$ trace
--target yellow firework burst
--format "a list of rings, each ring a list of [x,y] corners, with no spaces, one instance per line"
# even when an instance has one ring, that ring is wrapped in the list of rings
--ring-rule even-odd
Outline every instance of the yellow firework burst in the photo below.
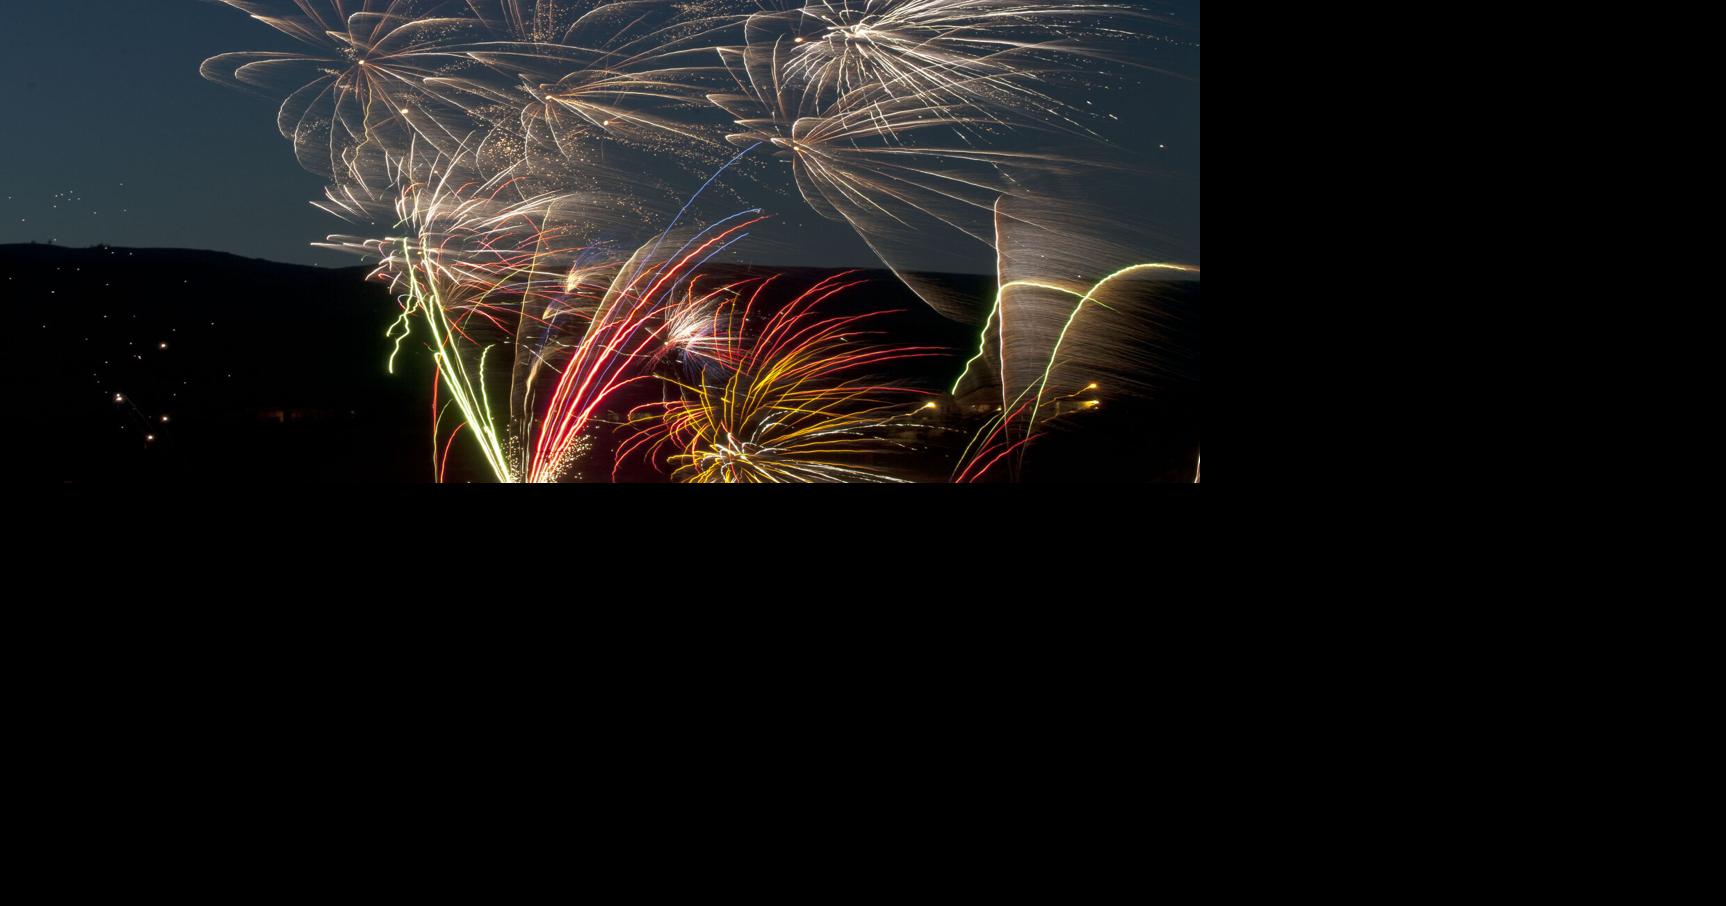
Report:
[[[859,324],[875,314],[823,317],[814,310],[822,301],[857,284],[840,275],[821,282],[767,319],[748,349],[738,351],[736,368],[719,381],[670,382],[681,392],[677,400],[638,407],[631,422],[646,423],[619,451],[620,461],[637,450],[671,465],[674,480],[692,483],[785,483],[902,482],[878,461],[908,448],[910,442],[897,436],[916,426],[912,419],[926,411],[920,401],[907,401],[916,391],[876,383],[867,376],[876,367],[892,361],[937,354],[928,347],[898,347],[862,342]],[[741,320],[745,323],[765,284],[748,297]]]

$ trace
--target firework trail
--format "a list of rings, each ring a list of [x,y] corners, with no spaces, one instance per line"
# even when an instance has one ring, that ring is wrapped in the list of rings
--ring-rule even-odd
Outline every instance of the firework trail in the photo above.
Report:
[[[853,320],[817,318],[811,306],[845,287],[828,281],[759,323],[750,321],[762,284],[708,278],[703,272],[768,215],[744,198],[783,166],[800,201],[825,218],[848,225],[902,281],[939,313],[982,326],[978,352],[954,389],[1001,396],[999,423],[979,436],[957,476],[973,480],[1035,437],[1047,401],[1064,399],[1077,372],[1147,367],[1139,333],[1100,323],[1127,304],[1113,294],[1126,271],[1077,285],[1086,268],[1003,266],[996,301],[956,296],[914,269],[947,234],[995,251],[1002,262],[1050,261],[1034,242],[1074,245],[1053,187],[1075,173],[1098,170],[1103,154],[1053,154],[1053,135],[1096,143],[1099,116],[1062,100],[1062,85],[1084,85],[1127,60],[1122,48],[1165,24],[1126,4],[969,0],[212,0],[243,11],[301,44],[297,52],[225,53],[202,64],[209,79],[279,97],[278,126],[303,166],[331,180],[320,206],[362,228],[362,235],[333,235],[323,244],[373,256],[403,305],[389,339],[424,342],[435,366],[434,471],[441,480],[457,440],[477,449],[498,481],[553,482],[573,475],[613,406],[657,387],[661,418],[628,447],[672,454],[680,480],[865,480],[871,473],[846,459],[880,442],[871,432],[895,424],[887,389],[858,382],[850,372],[924,351],[835,349]],[[1031,155],[1004,142],[1029,130],[1045,136],[1044,151]]]
[[[621,267],[610,281],[587,330],[581,335],[553,383],[545,414],[532,438],[526,478],[533,483],[557,481],[572,462],[572,451],[585,436],[602,405],[627,386],[654,379],[650,368],[664,353],[674,322],[665,316],[679,306],[679,292],[700,266],[761,218],[757,216],[697,234],[671,255],[659,258],[660,242],[642,249]]]
[[[735,145],[764,145],[772,157],[787,161],[800,196],[820,216],[849,225],[897,276],[939,313],[960,320],[979,320],[978,300],[958,296],[911,265],[926,260],[931,243],[951,237],[989,247],[993,239],[992,213],[999,198],[1027,192],[1029,184],[1098,163],[1094,158],[1051,153],[1049,132],[1092,135],[1085,114],[1044,92],[1050,70],[1072,74],[1078,61],[1098,65],[1083,39],[1128,32],[1109,26],[1131,10],[1104,4],[1039,4],[996,0],[856,0],[849,2],[814,2],[748,17],[744,44],[719,50],[734,89],[708,96],[742,128],[726,137]],[[1029,130],[1043,132],[1045,149],[1035,154],[1001,148],[1002,141]]]
[[[1089,70],[1110,55],[1087,42],[1138,37],[1129,20],[1145,20],[1144,13],[1120,4],[1070,3],[1031,3],[1009,0],[817,0],[747,17],[744,41],[733,56],[757,94],[795,98],[795,116],[821,116],[865,102],[918,97],[930,106],[972,111],[994,123],[1061,122],[1085,132],[1080,113],[1044,90],[1045,77]]]
[[[390,282],[402,301],[402,316],[390,333],[400,343],[417,322],[428,335],[440,382],[480,445],[494,476],[502,481],[554,481],[568,472],[578,451],[591,443],[586,433],[602,406],[618,391],[647,379],[653,366],[671,356],[725,362],[722,325],[711,322],[722,290],[702,291],[694,271],[760,221],[759,212],[742,212],[704,230],[670,230],[625,256],[613,244],[585,245],[580,234],[613,209],[606,201],[565,192],[531,193],[513,168],[481,182],[460,156],[440,167],[436,181],[408,188],[396,203],[402,235],[382,239],[336,238],[329,245],[372,253],[383,259],[375,275]],[[502,372],[510,377],[496,395],[509,401],[508,419],[498,414],[491,393]],[[350,215],[368,205],[349,196],[327,208]]]
[[[999,289],[976,352],[951,391],[961,401],[989,400],[995,413],[961,458],[954,480],[975,481],[1001,465],[1016,465],[1039,436],[1050,415],[1070,407],[1078,411],[1100,407],[1099,392],[1154,399],[1166,382],[1196,379],[1196,351],[1171,342],[1179,316],[1166,304],[1178,281],[1196,278],[1199,268],[1172,263],[1132,262],[1132,250],[1104,238],[1121,224],[1099,221],[1068,204],[1044,199],[1003,199],[996,209]]]
[[[666,380],[680,392],[676,400],[644,405],[631,412],[631,422],[648,421],[619,451],[619,460],[643,449],[650,460],[670,462],[674,480],[695,483],[905,482],[870,463],[874,458],[907,449],[907,441],[896,438],[928,409],[917,391],[872,382],[868,371],[889,362],[939,355],[942,349],[863,343],[859,338],[874,335],[859,326],[885,313],[827,317],[816,310],[822,302],[861,283],[843,274],[827,278],[768,317],[755,339],[746,342],[732,334],[728,356],[736,365],[720,382]],[[739,317],[744,324],[773,278],[760,281],[749,294]],[[734,285],[725,306],[735,306],[743,296]]]
[[[327,3],[299,0],[288,11],[283,4],[242,0],[222,0],[307,46],[302,52],[228,53],[204,61],[202,75],[222,83],[286,95],[278,112],[278,129],[292,143],[300,163],[313,172],[334,176],[346,170],[352,157],[367,147],[400,147],[412,138],[452,151],[467,131],[463,108],[441,96],[427,80],[472,65],[456,47],[482,38],[476,20],[424,14],[430,5],[412,0],[333,0]]]

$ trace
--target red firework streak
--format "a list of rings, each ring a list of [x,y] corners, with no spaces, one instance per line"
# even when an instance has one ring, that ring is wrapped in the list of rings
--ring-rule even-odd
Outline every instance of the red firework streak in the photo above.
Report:
[[[677,447],[678,477],[691,481],[818,481],[883,480],[883,476],[849,462],[856,455],[890,447],[881,430],[904,426],[905,413],[890,398],[902,394],[925,395],[909,388],[868,384],[849,377],[864,369],[892,361],[945,354],[939,347],[903,347],[853,344],[852,337],[873,335],[856,327],[866,320],[896,313],[888,311],[820,318],[816,305],[865,281],[845,282],[852,272],[827,277],[773,314],[754,341],[745,343],[739,331],[728,334],[730,348],[720,360],[734,364],[723,386],[676,384],[683,393],[678,400],[640,405],[629,416],[633,424],[641,412],[659,412],[617,450],[618,463],[644,449],[657,470],[667,447]],[[761,280],[749,297],[740,324],[744,325],[773,277]]]
[[[742,230],[766,218],[756,217],[719,232],[667,265],[650,265],[637,269],[593,321],[564,368],[532,448],[527,480],[531,482],[554,482],[601,405],[623,388],[653,376],[630,366],[650,361],[669,325],[660,316],[669,305],[672,291],[705,255]]]

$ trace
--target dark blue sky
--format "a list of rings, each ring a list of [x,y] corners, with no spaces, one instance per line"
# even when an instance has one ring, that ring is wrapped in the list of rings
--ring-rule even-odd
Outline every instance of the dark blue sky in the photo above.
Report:
[[[0,103],[6,136],[0,143],[0,243],[52,240],[71,247],[95,244],[212,249],[283,261],[346,266],[355,259],[308,246],[343,225],[307,203],[321,196],[322,180],[298,168],[287,142],[275,131],[273,103],[206,82],[197,73],[201,60],[226,51],[291,49],[292,41],[231,8],[199,0],[7,0],[0,8]],[[1130,96],[1140,115],[1128,115],[1116,142],[1141,152],[1165,175],[1156,187],[1132,186],[1125,204],[1156,209],[1158,220],[1196,261],[1199,231],[1199,82],[1151,78]],[[853,246],[837,241],[809,251],[807,263],[864,264]],[[1172,3],[1196,29],[1200,0]]]
[[[61,0],[7,3],[0,11],[0,86],[9,136],[0,145],[0,242],[57,240],[62,245],[110,244],[213,249],[286,261],[350,264],[354,261],[307,246],[334,229],[332,219],[307,204],[321,193],[321,180],[299,169],[288,144],[277,134],[269,102],[209,83],[199,76],[198,65],[208,56],[234,49],[285,49],[292,43],[234,9],[192,0]]]

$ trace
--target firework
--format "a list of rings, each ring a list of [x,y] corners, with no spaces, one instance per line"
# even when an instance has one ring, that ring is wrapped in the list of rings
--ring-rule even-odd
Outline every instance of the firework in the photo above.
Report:
[[[221,0],[307,45],[306,51],[293,53],[229,53],[204,62],[201,72],[211,80],[286,95],[278,112],[278,130],[293,143],[298,159],[307,169],[328,175],[342,174],[358,149],[377,145],[399,147],[414,139],[451,151],[470,130],[460,105],[440,95],[428,80],[475,65],[455,48],[482,38],[476,20],[423,14],[436,5],[414,0],[300,0],[289,13],[278,4],[243,0]]]
[[[937,311],[960,320],[977,320],[973,300],[959,300],[919,281],[906,262],[917,260],[945,235],[961,235],[987,246],[992,208],[1002,195],[1015,190],[1005,170],[1056,171],[1062,163],[1036,155],[919,141],[926,135],[937,135],[964,121],[963,115],[916,98],[882,101],[820,117],[792,118],[755,108],[758,99],[737,95],[714,95],[714,102],[740,115],[738,124],[748,130],[728,136],[735,145],[768,148],[772,156],[788,163],[801,196],[812,209],[826,218],[849,224],[882,260]]]
[[[803,203],[823,217],[848,225],[907,286],[943,315],[984,326],[978,349],[954,390],[1001,397],[996,421],[980,434],[954,477],[973,481],[1028,444],[1084,374],[1154,371],[1160,361],[1144,330],[1116,323],[1131,303],[1121,284],[1162,264],[1094,274],[1115,256],[1095,252],[1079,267],[1068,252],[1084,241],[1063,222],[1061,179],[1101,167],[1097,157],[1011,149],[1004,140],[1022,132],[1090,137],[1094,117],[1059,99],[1058,84],[1083,84],[1111,59],[1098,45],[1129,34],[1133,11],[1114,4],[965,0],[687,0],[221,0],[303,43],[302,52],[223,54],[203,64],[208,78],[279,95],[278,124],[304,166],[331,178],[321,206],[364,229],[324,244],[373,256],[403,306],[389,339],[425,343],[434,364],[433,467],[440,481],[459,442],[478,449],[497,481],[550,482],[574,477],[613,410],[657,389],[656,418],[625,445],[691,481],[869,480],[885,477],[867,463],[908,426],[901,392],[866,380],[867,369],[930,350],[855,345],[864,316],[818,317],[814,306],[851,284],[830,279],[764,318],[756,304],[771,281],[716,279],[706,269],[768,216],[743,191],[782,163]],[[912,266],[938,256],[945,235],[993,251],[1002,263],[998,298],[956,297]]]
[[[1136,11],[1118,4],[1064,3],[1029,3],[1018,0],[813,0],[784,9],[759,13],[747,18],[743,66],[756,73],[771,71],[781,89],[796,93],[798,115],[823,115],[848,99],[880,92],[887,98],[921,97],[928,104],[976,111],[993,122],[1058,121],[1078,126],[1077,113],[1040,88],[1045,75],[1070,72],[1077,61],[1094,71],[1100,52],[1086,41],[1138,34],[1112,23]]]
[[[668,231],[627,255],[612,245],[585,242],[585,231],[616,212],[614,204],[568,192],[534,193],[513,168],[481,181],[465,156],[438,164],[435,180],[406,187],[395,205],[400,234],[378,239],[333,236],[330,246],[375,254],[382,260],[374,274],[392,285],[402,302],[402,315],[389,334],[400,345],[420,326],[439,372],[438,383],[461,414],[499,481],[552,481],[566,474],[587,444],[586,432],[602,405],[616,392],[646,378],[656,365],[668,359],[721,361],[724,350],[716,307],[725,289],[705,289],[693,272],[759,220],[745,211],[712,230]],[[328,209],[354,217],[375,217],[370,200],[350,191],[331,199]],[[508,417],[499,414],[493,402],[494,388],[498,400],[509,400]]]
[[[1129,33],[1111,25],[1129,10],[1114,4],[1028,4],[1009,0],[820,0],[749,17],[744,45],[718,49],[734,88],[708,97],[740,126],[727,139],[786,161],[802,199],[819,215],[849,225],[895,274],[938,312],[961,321],[982,320],[976,299],[957,296],[928,275],[932,250],[952,240],[992,247],[994,211],[1002,198],[1053,194],[1051,180],[1102,165],[1096,154],[1054,152],[1054,134],[1094,137],[1087,115],[1045,91],[1053,73],[1073,74],[1080,59],[1094,76],[1100,64],[1084,39]],[[1043,149],[1034,154],[1001,146],[1030,129],[1043,135]]]
[[[674,480],[695,483],[905,482],[872,464],[873,459],[909,448],[899,437],[926,408],[916,391],[874,383],[867,376],[871,369],[890,362],[939,354],[939,350],[863,342],[874,334],[859,327],[882,313],[826,317],[816,311],[821,302],[860,283],[836,274],[808,290],[769,317],[745,349],[735,339],[730,351],[736,367],[720,382],[667,380],[680,392],[675,400],[641,406],[631,413],[631,422],[648,421],[619,451],[619,459],[643,449],[651,460],[669,462]],[[744,323],[772,279],[759,282],[739,315]],[[734,306],[743,294],[734,293],[723,305]]]
[[[954,480],[975,481],[1003,463],[1016,463],[1039,436],[1050,415],[1068,407],[1051,404],[1077,402],[1071,412],[1098,408],[1101,387],[1121,396],[1156,397],[1165,381],[1194,379],[1196,351],[1171,342],[1174,316],[1164,303],[1172,282],[1196,277],[1198,267],[1162,262],[1130,263],[1130,250],[1106,238],[1109,226],[1061,202],[1033,198],[997,206],[999,288],[978,347],[951,392],[974,405],[990,398],[994,414],[961,458]]]

